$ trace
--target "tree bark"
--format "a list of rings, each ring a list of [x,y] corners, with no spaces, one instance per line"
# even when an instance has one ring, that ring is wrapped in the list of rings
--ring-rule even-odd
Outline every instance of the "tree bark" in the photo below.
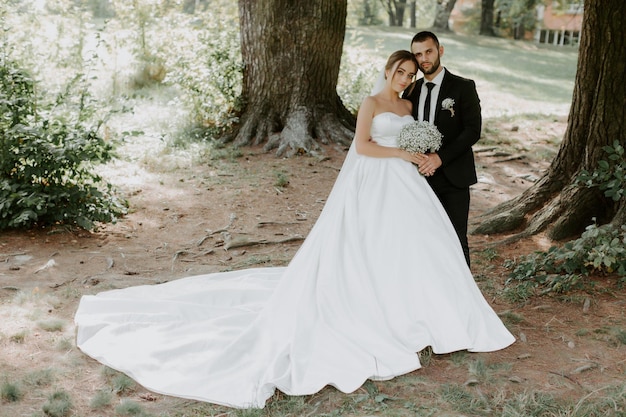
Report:
[[[354,133],[355,118],[344,106],[336,91],[344,37],[348,1],[312,0],[305,2],[295,2],[288,0],[239,0],[242,55],[244,66],[243,72],[242,95],[244,106],[238,130],[234,132],[234,144],[239,146],[264,144],[266,151],[277,149],[277,154],[289,156],[304,152],[309,153],[319,149],[319,142],[325,144],[332,143],[349,144]]]
[[[618,140],[624,147],[626,140],[626,40],[624,35],[623,18],[626,13],[626,3],[621,0],[585,0],[578,64],[572,103],[566,131],[558,153],[547,171],[540,180],[515,199],[501,204],[480,218],[481,222],[471,233],[488,234],[514,231],[526,235],[546,230],[551,239],[564,239],[578,234],[595,219],[598,224],[610,223],[621,225],[626,219],[626,197],[616,202],[597,188],[587,188],[575,182],[582,170],[592,172],[598,168],[598,161],[608,159],[602,148]]]
[[[435,19],[433,25],[433,29],[440,32],[450,32],[449,21],[451,13],[456,3],[456,0],[437,0],[436,10],[436,14]]]
[[[479,34],[485,36],[495,36],[495,32],[493,27],[494,17],[494,0],[481,0],[481,18],[480,29]]]

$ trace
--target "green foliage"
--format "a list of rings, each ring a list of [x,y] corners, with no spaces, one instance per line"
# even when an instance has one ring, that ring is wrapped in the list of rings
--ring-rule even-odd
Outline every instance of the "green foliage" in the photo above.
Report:
[[[275,177],[274,186],[281,188],[284,188],[288,186],[290,181],[289,182],[289,177],[287,173],[283,171],[276,171],[275,173]]]
[[[622,277],[626,277],[626,225],[619,226],[612,224],[600,226],[593,224],[586,228],[580,238],[567,243],[561,247],[553,246],[546,252],[537,252],[522,258],[517,262],[507,260],[507,266],[512,269],[509,284],[513,280],[531,282],[547,291],[564,292],[583,285],[581,275],[588,275],[593,272],[600,273],[615,273]],[[616,202],[625,197],[626,183],[626,163],[624,147],[616,139],[612,146],[606,146],[602,148],[607,155],[607,159],[598,161],[598,167],[592,172],[582,170],[577,179],[577,184],[589,187],[597,187],[604,192],[605,196]]]
[[[341,98],[344,105],[351,113],[356,114],[364,98],[369,95],[378,75],[378,73],[384,65],[382,61],[380,67],[371,64],[371,56],[362,53],[359,47],[364,41],[353,32],[349,41],[344,46],[341,61],[340,70],[337,83],[337,93]]]
[[[37,323],[39,328],[46,331],[51,332],[61,332],[65,326],[65,322],[61,320],[57,319],[52,319],[43,321]]]
[[[22,392],[16,384],[8,383],[10,382],[4,382],[0,388],[0,397],[3,401],[10,402],[16,402],[20,400],[23,396]]]
[[[9,340],[14,343],[20,344],[24,343],[25,338],[27,334],[25,331],[21,331],[9,337]]]
[[[359,1],[348,1],[348,15],[353,14],[356,16],[356,23],[361,26],[371,26],[380,25],[384,22],[381,18],[381,4],[379,0],[363,0]]]
[[[141,405],[133,400],[124,399],[115,409],[116,416],[130,416],[147,417],[148,415],[143,409]]]
[[[104,184],[106,191],[97,187],[103,184],[102,178],[92,171],[93,163],[106,162],[112,158],[112,145],[104,141],[97,132],[99,126],[88,126],[86,120],[93,114],[85,88],[75,95],[74,88],[83,77],[76,77],[63,93],[59,94],[50,106],[38,101],[35,92],[35,83],[26,71],[4,54],[0,55],[0,172],[0,230],[10,228],[27,228],[37,225],[62,224],[90,229],[94,228],[94,222],[112,222],[125,211],[123,202],[114,197],[110,184]]]
[[[616,273],[622,277],[626,276],[626,225],[616,227],[610,224],[599,226],[594,224],[587,227],[585,231],[580,238],[567,243],[561,247],[553,246],[546,252],[537,252],[523,257],[517,262],[507,261],[506,266],[513,270],[507,284],[517,281],[531,282],[538,287],[544,288],[544,292],[565,292],[575,288],[579,288],[584,284],[581,275],[588,275],[592,272],[603,273]]]
[[[198,139],[211,138],[219,138],[235,124],[243,107],[241,97],[243,64],[241,58],[241,53],[238,26],[235,21],[235,16],[226,19],[212,7],[212,12],[205,12],[192,16],[169,16],[170,21],[185,29],[174,34],[170,40],[168,56],[170,61],[167,65],[171,68],[167,81],[182,87],[184,93],[182,99],[185,105],[191,108],[191,122],[194,127],[193,135]]]
[[[90,408],[95,410],[98,409],[102,409],[107,407],[111,405],[113,397],[111,392],[106,390],[99,390],[96,394],[90,401]]]
[[[601,149],[607,154],[607,160],[600,160],[596,169],[591,173],[586,170],[582,170],[577,179],[577,184],[582,184],[588,187],[599,187],[599,189],[604,191],[604,195],[610,198],[614,201],[618,201],[625,196],[626,190],[626,159],[624,147],[616,139],[612,146],[605,146]]]
[[[43,387],[51,385],[54,381],[55,377],[52,369],[45,369],[33,371],[27,374],[24,379],[24,383],[30,387]]]
[[[41,407],[45,415],[51,417],[65,417],[70,416],[73,405],[70,397],[68,393],[62,390],[60,390],[55,392],[49,397],[47,402]]]
[[[131,392],[136,388],[136,384],[131,378],[124,374],[119,373],[111,380],[112,388],[113,392],[120,394]]]
[[[495,22],[500,28],[508,31],[514,35],[514,32],[520,28],[527,30],[532,30],[536,23],[536,6],[541,2],[538,0],[496,0],[494,4],[495,11],[499,14],[499,22]]]

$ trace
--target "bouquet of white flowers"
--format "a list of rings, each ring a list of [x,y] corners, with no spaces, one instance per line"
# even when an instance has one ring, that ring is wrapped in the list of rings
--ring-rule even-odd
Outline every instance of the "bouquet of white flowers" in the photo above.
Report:
[[[412,153],[418,153],[435,152],[440,148],[442,141],[442,135],[434,124],[422,121],[415,121],[415,122],[405,125],[401,130],[398,137],[398,147]]]

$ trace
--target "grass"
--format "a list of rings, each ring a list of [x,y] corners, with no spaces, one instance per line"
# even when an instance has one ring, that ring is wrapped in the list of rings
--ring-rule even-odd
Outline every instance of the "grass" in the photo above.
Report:
[[[557,394],[537,391],[541,386],[499,388],[502,379],[498,372],[505,373],[510,365],[505,363],[489,364],[466,352],[458,352],[440,357],[428,349],[419,353],[423,368],[451,369],[460,379],[451,383],[418,372],[381,383],[367,382],[354,393],[343,394],[330,386],[308,397],[290,397],[277,393],[264,410],[234,410],[200,402],[172,399],[162,401],[158,415],[165,417],[236,416],[241,417],[334,416],[494,416],[580,416],[623,415],[626,385],[617,384],[592,390],[581,398],[560,400]],[[543,102],[557,109],[567,109],[571,100],[577,57],[576,50],[534,46],[530,43],[443,33],[440,38],[446,50],[442,61],[452,72],[475,79],[480,94],[494,94],[504,100],[483,100],[486,122],[480,145],[514,150],[521,145],[510,138],[507,131],[496,126],[503,121],[513,124],[530,120],[539,128],[553,116],[543,115]],[[246,175],[245,181],[256,181],[252,174],[242,173],[242,149],[205,143],[190,147],[183,146],[188,133],[175,119],[180,120],[181,112],[174,112],[166,103],[176,95],[172,89],[156,88],[143,90],[142,95],[123,101],[134,108],[134,113],[124,112],[111,117],[109,126],[128,142],[121,149],[122,156],[140,168],[141,164],[153,172],[172,173],[201,164],[218,166],[217,171],[239,176]],[[108,415],[114,411],[116,416],[148,416],[141,404],[123,397],[137,390],[136,384],[125,375],[105,367],[98,382],[91,381],[93,392],[77,415]],[[361,61],[380,69],[390,51],[407,48],[415,29],[397,28],[348,28],[346,35],[347,48],[355,51]],[[13,401],[25,389],[32,398],[46,398],[53,384],[72,379],[79,369],[62,364],[56,369],[10,371],[10,377],[19,383],[5,383],[1,389],[3,401]],[[70,395],[58,388],[43,405],[44,414],[51,417],[63,417],[70,414],[73,406]],[[598,338],[615,350],[626,344],[626,331],[620,327],[607,327],[578,333]],[[513,303],[524,302],[534,296],[534,287],[518,287],[495,295]],[[16,301],[19,306],[41,301],[54,303],[41,293],[23,293]],[[288,173],[277,163],[273,180],[275,187],[285,187],[289,182]],[[59,320],[40,321],[40,328],[50,332],[60,332],[67,324]],[[481,265],[487,265],[500,257],[496,250],[490,249],[477,254]],[[30,342],[26,331],[11,335],[12,348],[21,348]],[[500,315],[507,325],[516,325],[525,320],[521,314],[508,311]],[[72,302],[78,298],[80,291],[69,286],[56,294]],[[272,262],[273,257],[251,257],[240,264],[245,267]],[[508,97],[535,104],[537,114],[527,113]],[[51,349],[68,350],[70,341],[63,339]],[[469,377],[478,380],[477,385],[467,386],[462,383]],[[556,147],[560,139],[555,137],[546,147]],[[226,181],[218,176],[211,180],[211,185]],[[23,415],[41,415],[24,411]],[[541,149],[549,159],[549,151]]]
[[[65,321],[58,319],[49,319],[51,320],[41,321],[37,323],[39,328],[46,331],[51,332],[62,332],[66,324]]]
[[[90,408],[94,410],[98,410],[109,407],[112,404],[113,396],[111,392],[107,390],[99,390],[95,395],[90,402]]]
[[[27,333],[26,331],[23,331],[19,332],[10,336],[9,339],[12,342],[18,344],[20,344],[24,343]]]
[[[0,387],[0,398],[5,402],[15,402],[20,401],[23,396],[22,390],[20,389],[18,385],[13,383],[5,382]]]
[[[281,170],[282,171],[277,171],[274,173],[275,177],[274,186],[278,187],[279,188],[284,188],[288,186],[290,181],[289,182],[289,177],[287,173],[286,172]]]
[[[124,399],[119,405],[115,407],[116,416],[127,416],[148,417],[149,415],[144,410],[142,406],[138,403],[128,399]]]
[[[55,380],[55,373],[56,372],[49,368],[47,369],[37,370],[29,372],[24,376],[23,380],[25,384],[32,388],[42,388],[50,386]]]
[[[70,416],[73,406],[70,395],[63,390],[56,391],[48,397],[48,401],[41,407],[45,415],[51,417],[66,417]]]

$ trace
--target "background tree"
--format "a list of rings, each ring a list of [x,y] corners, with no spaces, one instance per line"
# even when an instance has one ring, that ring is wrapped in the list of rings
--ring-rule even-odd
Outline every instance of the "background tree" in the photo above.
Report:
[[[404,19],[404,12],[405,14],[407,0],[380,0],[384,7],[387,13],[389,22],[389,26],[395,26],[402,27]]]
[[[536,23],[536,6],[543,0],[496,0],[494,6],[498,17],[497,17],[495,26],[509,31],[511,35],[515,39],[523,39],[525,35],[526,30],[534,28]]]
[[[437,31],[451,31],[449,25],[449,21],[451,13],[456,3],[456,0],[437,0],[435,19],[433,24],[433,28]]]
[[[606,196],[601,187],[581,187],[577,180],[584,173],[597,171],[598,167],[608,166],[607,162],[602,163],[607,157],[605,150],[614,146],[615,141],[624,148],[626,140],[626,39],[624,35],[623,17],[626,13],[626,3],[622,0],[585,0],[578,64],[572,103],[567,128],[557,155],[542,178],[518,197],[496,207],[484,216],[482,223],[475,228],[474,233],[488,234],[518,230],[521,237],[537,233],[546,230],[552,239],[563,239],[579,233],[596,218],[599,224],[612,223],[618,227],[626,223],[626,198],[616,199]],[[624,187],[624,173],[617,168],[618,176],[611,180],[614,187]],[[623,154],[621,160],[612,160],[615,165],[624,166]]]
[[[325,144],[332,142],[348,144],[353,136],[355,118],[344,106],[336,91],[344,39],[347,10],[347,1],[323,0],[313,0],[305,2],[295,2],[288,0],[238,0],[239,7],[243,69],[242,97],[244,106],[234,141],[235,145],[264,144],[266,150],[278,148],[278,155],[291,155],[301,151],[309,152],[318,148],[317,140]]]
[[[362,26],[366,26],[379,25],[383,23],[379,16],[379,10],[380,4],[379,0],[362,0],[358,5],[356,12],[358,16],[358,24]],[[353,4],[353,8],[355,7]]]
[[[417,21],[416,17],[417,9],[416,0],[411,0],[410,3],[409,11],[410,25],[411,28],[415,28],[416,26]]]
[[[493,27],[494,17],[494,0],[481,0],[481,12],[480,27],[479,34],[486,36],[495,36],[495,32]]]

